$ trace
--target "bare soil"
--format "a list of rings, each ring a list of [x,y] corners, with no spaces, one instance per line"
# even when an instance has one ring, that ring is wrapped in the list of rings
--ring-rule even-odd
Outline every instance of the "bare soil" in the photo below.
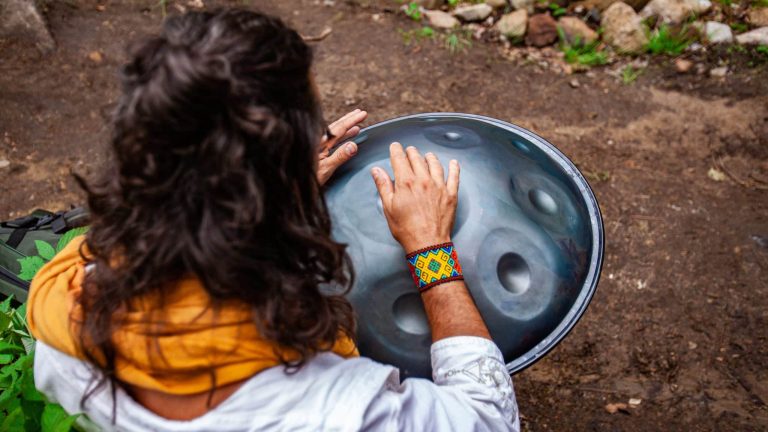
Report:
[[[624,430],[768,431],[768,137],[768,72],[765,64],[742,68],[722,79],[675,73],[670,58],[652,59],[646,72],[632,85],[624,85],[601,68],[588,75],[566,76],[505,60],[496,45],[477,42],[465,52],[451,55],[438,43],[426,41],[406,48],[397,30],[416,26],[375,2],[367,8],[339,1],[332,7],[308,0],[206,2],[207,6],[248,4],[280,15],[306,35],[317,35],[328,25],[333,34],[317,44],[317,76],[329,120],[357,106],[371,111],[370,123],[405,114],[428,111],[452,111],[482,114],[517,123],[547,138],[573,159],[590,180],[601,205],[606,229],[607,253],[600,285],[588,312],[567,339],[542,361],[514,377],[525,431]],[[155,0],[107,2],[101,12],[93,0],[54,1],[46,12],[58,49],[51,56],[40,56],[30,45],[0,39],[0,159],[10,160],[10,166],[0,169],[0,218],[7,219],[37,208],[60,209],[83,201],[69,172],[89,173],[101,164],[109,134],[107,119],[118,94],[117,69],[125,57],[126,42],[158,30],[163,15]],[[611,415],[604,407],[609,403],[629,403],[630,398],[641,401]],[[694,60],[717,64],[718,53]],[[93,50],[102,53],[100,63],[87,57]],[[577,89],[568,84],[574,77],[580,82]]]

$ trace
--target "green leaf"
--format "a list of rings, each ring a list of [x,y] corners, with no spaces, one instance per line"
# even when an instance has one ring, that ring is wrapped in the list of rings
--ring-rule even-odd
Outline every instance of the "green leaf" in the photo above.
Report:
[[[35,245],[40,256],[41,257],[49,262],[55,255],[57,251],[48,243],[44,241],[40,240],[35,240]]]
[[[0,364],[4,365],[7,364],[11,363],[14,359],[14,356],[11,354],[0,354]]]
[[[9,296],[9,297],[5,299],[1,304],[0,302],[0,312],[7,312],[10,310],[10,306],[13,296]]]
[[[42,432],[68,432],[79,416],[77,415],[68,415],[66,411],[61,406],[53,404],[48,404],[44,409],[42,417]]]
[[[18,276],[23,280],[27,281],[31,281],[39,270],[41,268],[45,265],[45,261],[41,257],[37,256],[31,256],[19,259],[18,260],[21,266],[21,271]]]
[[[78,227],[66,232],[59,240],[56,248],[56,252],[59,252],[64,249],[69,242],[76,237],[84,234],[88,232],[88,227]]]
[[[8,353],[19,352],[24,353],[25,351],[23,347],[15,344],[13,344],[3,340],[0,340],[0,353],[4,353],[2,354]]]
[[[0,312],[0,332],[7,330],[12,321],[12,318],[8,314],[1,311]]]
[[[45,399],[43,395],[39,392],[35,386],[33,374],[33,370],[34,369],[30,368],[23,371],[20,381],[20,386],[21,392],[23,399],[31,401],[44,401]]]
[[[25,423],[24,414],[22,408],[19,406],[12,410],[5,419],[0,426],[0,430],[11,432],[24,432],[25,428]]]

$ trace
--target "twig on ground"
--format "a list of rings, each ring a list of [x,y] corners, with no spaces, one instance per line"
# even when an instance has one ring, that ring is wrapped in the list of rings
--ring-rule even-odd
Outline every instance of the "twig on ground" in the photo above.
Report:
[[[331,27],[325,27],[319,34],[311,36],[303,35],[302,34],[302,39],[306,42],[318,42],[323,40],[329,36],[332,32],[333,31]]]

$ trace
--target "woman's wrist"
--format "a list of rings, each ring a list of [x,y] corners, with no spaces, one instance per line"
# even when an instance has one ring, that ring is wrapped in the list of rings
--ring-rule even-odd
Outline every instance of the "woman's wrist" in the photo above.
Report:
[[[433,246],[452,242],[450,236],[425,236],[427,237],[416,238],[418,237],[411,238],[400,242],[407,255],[415,251],[419,250]]]

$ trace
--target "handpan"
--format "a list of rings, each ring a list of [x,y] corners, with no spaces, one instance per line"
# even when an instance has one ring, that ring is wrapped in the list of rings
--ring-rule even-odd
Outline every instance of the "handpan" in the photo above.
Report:
[[[334,239],[347,245],[357,276],[348,296],[358,315],[358,343],[361,354],[381,362],[398,366],[403,377],[431,377],[430,352],[431,334],[421,298],[408,271],[403,250],[390,234],[370,171],[373,166],[380,166],[392,176],[388,146],[395,141],[418,148],[421,153],[432,152],[445,164],[451,159],[460,161],[461,171],[458,207],[452,236],[464,273],[467,286],[495,342],[502,351],[510,373],[518,372],[541,358],[566,336],[583,314],[595,291],[602,262],[604,242],[602,220],[596,200],[587,182],[571,161],[544,139],[527,130],[503,121],[475,115],[447,113],[409,115],[364,128],[355,139],[359,147],[358,154],[336,172],[327,189],[326,196],[332,219]]]

